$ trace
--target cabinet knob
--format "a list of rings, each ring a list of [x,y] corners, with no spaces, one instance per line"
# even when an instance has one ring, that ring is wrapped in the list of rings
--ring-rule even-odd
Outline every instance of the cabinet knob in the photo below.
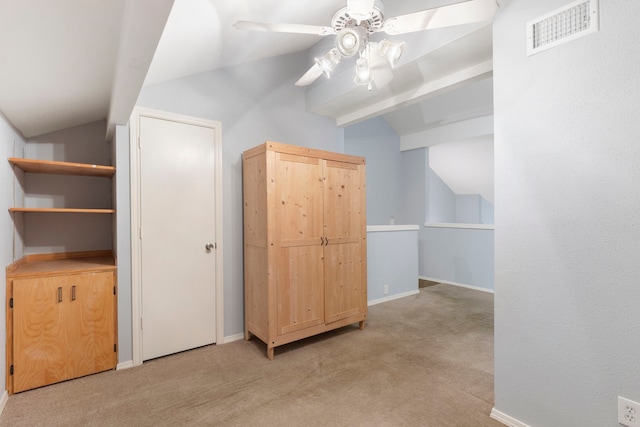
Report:
[[[210,251],[215,248],[215,245],[212,243],[207,243],[205,246],[206,251]]]

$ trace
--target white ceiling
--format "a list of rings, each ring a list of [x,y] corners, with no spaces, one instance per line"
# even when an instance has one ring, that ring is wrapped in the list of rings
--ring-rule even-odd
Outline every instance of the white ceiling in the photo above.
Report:
[[[311,2],[294,0],[174,0],[137,0],[1,0],[0,8],[0,110],[26,138],[93,121],[107,119],[111,130],[116,123],[125,123],[142,85],[156,83],[227,66],[309,49],[311,65],[314,48],[323,49],[331,40],[305,35],[238,31],[231,25],[238,19],[276,22],[327,25],[335,11],[346,4],[346,0],[327,0]],[[401,135],[461,116],[454,104],[462,102],[468,116],[474,109],[485,112],[492,107],[485,88],[470,86],[471,95],[464,95],[466,85],[492,77],[490,26],[472,25],[405,35],[407,50],[390,86],[369,92],[353,85],[351,69],[338,74],[328,81],[323,77],[305,92],[308,110],[334,118],[340,126],[383,114]],[[456,0],[385,0],[385,16],[393,16],[452,3]],[[449,116],[423,114],[428,110],[438,110],[434,97],[448,105]],[[474,96],[473,109],[465,104],[469,96]],[[401,107],[409,109],[405,115],[393,112]],[[448,92],[455,98],[445,101]]]
[[[127,121],[140,89],[172,4],[172,0],[1,0],[0,5],[0,110],[19,131],[27,138],[65,128],[109,118],[112,123]]]

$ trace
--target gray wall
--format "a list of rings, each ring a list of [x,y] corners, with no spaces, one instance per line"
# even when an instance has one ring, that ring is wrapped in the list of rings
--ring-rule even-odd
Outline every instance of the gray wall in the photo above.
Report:
[[[218,121],[222,124],[223,157],[224,283],[224,335],[229,336],[243,332],[243,281],[242,170],[241,155],[243,151],[269,140],[338,152],[344,152],[344,132],[332,120],[305,112],[304,90],[293,84],[308,68],[306,54],[302,52],[192,76],[143,88],[136,105],[150,108]]]
[[[5,160],[10,157],[19,157],[24,141],[20,135],[8,122],[0,112],[0,184],[0,230],[0,261],[1,265],[0,272],[0,303],[2,307],[6,307],[6,271],[4,267],[14,262],[13,244],[14,234],[14,223],[8,209],[14,205],[13,196],[14,173],[10,163]],[[0,320],[0,343],[6,343],[6,315],[1,315]],[[0,351],[0,367],[6,366],[6,351]],[[5,369],[0,369],[0,384],[6,384]],[[14,154],[14,145],[18,148]]]
[[[366,157],[367,191],[367,225],[374,225],[389,224],[392,217],[397,225],[403,223],[401,207],[401,194],[399,190],[403,185],[402,181],[401,154],[399,147],[400,138],[393,128],[382,118],[378,117],[345,128],[344,135],[344,153]]]
[[[600,1],[600,31],[528,58],[525,53],[525,23],[559,7],[557,0],[513,0],[501,9],[494,26],[495,160],[496,197],[495,390],[495,409],[534,427],[573,426],[617,426],[617,395],[640,402],[640,284],[640,123],[640,40],[637,23],[640,7],[638,0]]]

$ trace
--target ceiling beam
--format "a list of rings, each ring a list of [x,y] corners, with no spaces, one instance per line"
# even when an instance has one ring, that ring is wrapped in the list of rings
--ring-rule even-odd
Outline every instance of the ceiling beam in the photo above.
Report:
[[[377,116],[429,98],[472,82],[491,77],[493,73],[493,64],[491,59],[483,62],[455,72],[444,77],[431,81],[426,82],[418,87],[390,97],[378,102],[367,105],[343,115],[337,117],[336,122],[338,126],[347,126],[363,120]]]
[[[113,136],[116,125],[122,125],[128,122],[152,60],[159,41],[175,0],[129,0],[126,5],[123,18],[116,66],[107,121],[106,140],[110,140]]]

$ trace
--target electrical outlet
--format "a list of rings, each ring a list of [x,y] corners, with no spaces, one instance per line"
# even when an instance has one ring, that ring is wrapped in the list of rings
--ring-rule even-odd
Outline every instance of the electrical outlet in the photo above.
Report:
[[[618,423],[628,427],[640,427],[640,403],[629,400],[622,397],[618,396]]]
[[[388,285],[384,285],[383,292],[384,290],[384,295],[387,295],[389,293],[389,289]]]

